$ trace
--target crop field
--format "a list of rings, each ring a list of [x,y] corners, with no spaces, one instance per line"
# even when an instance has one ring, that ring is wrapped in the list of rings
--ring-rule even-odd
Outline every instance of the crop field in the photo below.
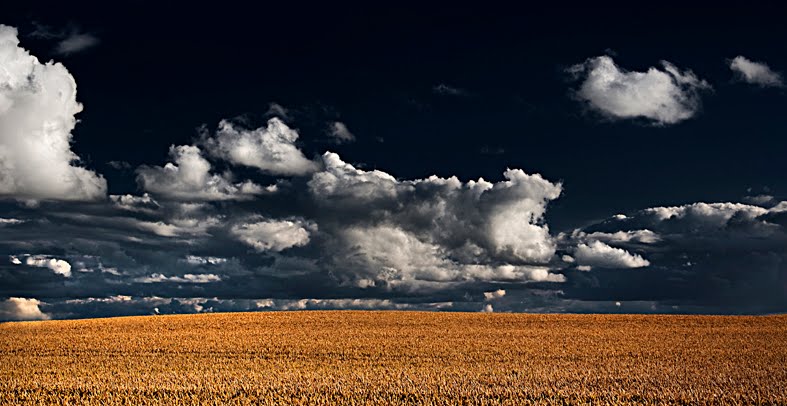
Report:
[[[183,315],[0,324],[0,404],[284,404],[574,404],[787,404],[787,316],[743,317],[601,315],[552,315],[328,311]]]

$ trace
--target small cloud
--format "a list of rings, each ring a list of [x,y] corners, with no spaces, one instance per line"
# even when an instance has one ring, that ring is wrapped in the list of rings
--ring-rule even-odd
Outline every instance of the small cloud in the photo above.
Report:
[[[186,274],[182,276],[168,276],[158,273],[151,274],[153,275],[143,277],[135,278],[134,281],[140,283],[164,283],[168,282],[181,283],[187,283],[200,284],[217,282],[221,282],[222,280],[218,275],[212,274]]]
[[[501,298],[505,296],[506,295],[506,291],[502,289],[497,289],[499,290],[488,292],[484,292],[484,297],[486,301],[489,301]]]
[[[209,256],[203,256],[205,257],[199,256],[189,255],[183,260],[191,265],[218,265],[227,262],[226,258],[217,257]]]
[[[776,199],[773,196],[765,194],[761,194],[759,195],[749,196],[745,196],[743,199],[744,202],[757,205],[762,206],[768,205],[773,203],[777,203]]]
[[[640,118],[648,120],[657,125],[675,124],[693,117],[700,109],[699,91],[712,88],[707,82],[699,78],[689,70],[681,70],[668,62],[662,60],[661,67],[650,67],[645,72],[630,71],[620,68],[611,57],[606,55],[588,59],[582,63],[570,67],[567,71],[574,79],[583,81],[575,91],[575,96],[594,110],[611,119],[631,119]]]
[[[51,258],[43,255],[27,255],[24,264],[29,266],[45,268],[48,268],[57,274],[63,275],[64,277],[69,278],[72,276],[72,267],[67,261],[55,258]],[[12,264],[21,265],[22,261],[16,256],[11,256],[9,259]]]
[[[330,124],[329,133],[333,139],[336,144],[340,144],[354,142],[356,138],[355,138],[354,134],[352,134],[344,123],[337,121]]]
[[[740,79],[747,83],[758,85],[764,87],[783,87],[784,83],[781,74],[772,70],[765,63],[752,61],[745,57],[741,56],[737,56],[729,61],[729,67],[736,75]]]
[[[486,145],[480,149],[480,153],[483,155],[501,155],[505,153],[505,149],[501,147],[490,147]]]
[[[0,217],[0,227],[2,226],[9,225],[13,225],[20,224],[25,222],[25,220],[18,219],[14,218],[4,218]]]
[[[490,304],[486,304],[481,311],[483,313],[493,313],[494,311],[493,306]]]
[[[114,169],[119,170],[129,170],[132,168],[131,164],[125,161],[110,161],[106,163],[108,164],[107,165]]]
[[[587,244],[582,243],[578,245],[574,256],[579,264],[589,266],[594,266],[606,268],[637,268],[649,266],[650,262],[639,255],[630,253],[623,249],[610,246],[600,241],[593,241]]]
[[[266,117],[278,117],[285,120],[290,120],[289,111],[290,110],[275,102],[270,102],[268,109],[265,114]]]
[[[98,45],[100,41],[97,37],[89,33],[83,33],[73,32],[58,43],[55,48],[55,53],[62,55],[69,55],[80,52]]]
[[[465,96],[469,93],[465,90],[442,83],[432,87],[433,92],[439,95],[454,96]]]
[[[575,268],[579,271],[581,271],[585,272],[590,271],[592,270],[592,266],[584,265],[580,265]]]

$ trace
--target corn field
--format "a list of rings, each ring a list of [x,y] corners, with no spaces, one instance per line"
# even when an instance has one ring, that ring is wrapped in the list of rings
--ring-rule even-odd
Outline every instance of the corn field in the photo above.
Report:
[[[149,405],[194,404],[335,404],[350,405],[373,404],[482,405],[573,404],[787,404],[787,316],[741,317],[704,316],[554,315],[326,311],[182,315],[60,321],[0,323],[0,404]]]

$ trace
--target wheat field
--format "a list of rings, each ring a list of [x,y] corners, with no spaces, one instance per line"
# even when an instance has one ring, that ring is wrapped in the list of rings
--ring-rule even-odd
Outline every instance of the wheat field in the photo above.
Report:
[[[553,315],[327,311],[183,315],[0,324],[0,404],[168,405],[173,404],[422,404],[439,405],[472,404],[787,404],[787,316],[743,317],[600,315]]]

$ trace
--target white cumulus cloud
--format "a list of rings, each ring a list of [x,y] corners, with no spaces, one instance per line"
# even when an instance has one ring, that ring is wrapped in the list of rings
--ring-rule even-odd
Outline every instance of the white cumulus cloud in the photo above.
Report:
[[[739,78],[748,83],[754,84],[765,87],[780,87],[784,86],[783,78],[780,73],[773,71],[766,63],[752,61],[743,56],[738,56],[729,61],[729,67]]]
[[[342,122],[336,121],[330,124],[330,128],[329,135],[333,138],[334,142],[338,144],[347,143],[355,141],[355,137],[353,133],[349,131],[348,127]]]
[[[85,168],[78,166],[79,158],[71,149],[72,131],[77,123],[75,115],[82,110],[82,105],[76,101],[76,81],[61,63],[48,62],[43,64],[19,45],[16,28],[0,25],[0,195],[19,199],[88,200],[100,199],[106,195],[107,185],[103,177]]]
[[[618,119],[643,118],[660,125],[674,124],[690,118],[696,114],[700,107],[699,91],[711,87],[706,81],[700,79],[691,71],[683,71],[663,60],[661,68],[651,67],[646,72],[627,71],[618,67],[610,56],[599,56],[572,67],[568,70],[583,80],[575,95],[594,109],[611,118]]]
[[[316,225],[299,220],[269,220],[268,219],[234,225],[230,231],[235,238],[261,252],[266,251],[274,251],[278,252],[293,247],[306,245],[310,240],[310,230],[316,229]]]
[[[317,170],[317,164],[305,157],[302,152],[295,144],[299,137],[297,131],[288,127],[283,121],[275,117],[268,120],[267,127],[261,127],[253,130],[242,128],[226,120],[222,120],[214,137],[208,137],[203,140],[207,150],[210,154],[228,161],[234,164],[257,168],[266,173],[274,175],[305,175]]]
[[[0,321],[5,320],[21,321],[28,320],[46,320],[50,318],[50,316],[42,312],[39,307],[41,303],[38,299],[33,299],[14,297],[12,297],[0,302]]]
[[[623,249],[612,247],[600,241],[593,241],[587,244],[582,243],[578,245],[574,255],[578,263],[585,266],[609,268],[637,268],[650,265],[650,262],[639,255],[632,254]]]
[[[485,300],[489,301],[501,298],[505,296],[506,295],[506,291],[502,289],[498,289],[498,290],[488,292],[484,292],[484,296]]]
[[[232,200],[245,200],[263,192],[263,188],[250,181],[233,183],[227,174],[220,175],[211,173],[211,164],[203,157],[199,148],[195,146],[182,145],[170,147],[170,155],[174,162],[161,167],[142,166],[137,169],[137,180],[141,187],[154,195],[175,200],[193,201]]]
[[[62,275],[68,278],[72,276],[71,267],[70,263],[64,260],[49,257],[41,255],[27,255],[24,262],[28,266],[47,268],[53,271],[54,273]],[[14,264],[20,265],[22,263],[19,258],[15,256],[11,256],[10,261]]]

